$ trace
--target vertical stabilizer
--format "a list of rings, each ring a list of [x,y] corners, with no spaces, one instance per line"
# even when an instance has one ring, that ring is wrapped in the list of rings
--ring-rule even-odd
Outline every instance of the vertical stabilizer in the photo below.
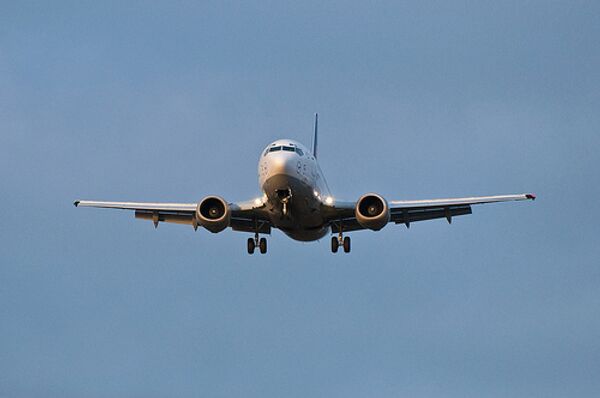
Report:
[[[314,157],[317,158],[318,137],[318,113],[315,113],[315,117],[314,134],[312,145],[312,152]]]

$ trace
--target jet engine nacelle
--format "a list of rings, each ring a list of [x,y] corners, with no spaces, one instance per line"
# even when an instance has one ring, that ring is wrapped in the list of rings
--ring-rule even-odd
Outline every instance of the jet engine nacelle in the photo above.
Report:
[[[355,216],[358,222],[362,227],[376,231],[382,229],[390,220],[390,210],[387,201],[380,195],[373,193],[369,193],[361,196],[356,205],[355,212]]]
[[[195,214],[196,219],[199,225],[200,225],[211,232],[216,233],[220,232],[227,228],[230,224],[231,216],[231,212],[228,203],[222,198],[218,196],[207,196],[198,203]]]

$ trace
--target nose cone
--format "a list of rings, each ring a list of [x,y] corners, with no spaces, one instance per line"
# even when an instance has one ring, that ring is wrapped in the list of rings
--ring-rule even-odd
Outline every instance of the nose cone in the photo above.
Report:
[[[297,156],[293,153],[288,153],[281,151],[283,152],[274,153],[270,154],[269,164],[268,169],[271,176],[275,175],[282,174],[292,175],[296,173],[297,163]]]

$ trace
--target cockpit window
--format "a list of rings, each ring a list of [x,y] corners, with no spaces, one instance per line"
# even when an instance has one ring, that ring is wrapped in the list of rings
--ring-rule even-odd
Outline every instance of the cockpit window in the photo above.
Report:
[[[269,148],[265,151],[264,156],[265,156],[269,153],[279,151],[296,152],[299,156],[303,156],[304,155],[303,151],[299,148],[290,146],[274,146]]]

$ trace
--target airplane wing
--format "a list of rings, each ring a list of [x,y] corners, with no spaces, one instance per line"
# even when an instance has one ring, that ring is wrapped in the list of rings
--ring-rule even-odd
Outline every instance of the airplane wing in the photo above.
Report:
[[[118,202],[96,201],[78,200],[73,203],[77,207],[87,207],[132,210],[135,212],[135,218],[152,221],[156,228],[160,222],[163,222],[190,225],[196,229],[198,225],[195,214],[198,203],[173,203],[151,202]],[[259,233],[270,234],[271,226],[268,218],[263,211],[265,204],[252,201],[236,203],[229,203],[231,214],[231,220],[230,227],[235,231],[255,232],[258,225]]]
[[[465,215],[472,213],[471,205],[500,202],[530,200],[536,200],[535,194],[515,194],[513,195],[507,195],[438,199],[424,200],[416,200],[390,201],[388,204],[390,208],[390,222],[397,224],[405,224],[408,228],[412,222],[442,218],[446,218],[450,224],[454,216]],[[332,227],[332,232],[337,233],[341,230],[345,232],[366,229],[357,222],[354,213],[356,203],[350,202],[344,202],[342,203],[336,203],[329,211]]]

